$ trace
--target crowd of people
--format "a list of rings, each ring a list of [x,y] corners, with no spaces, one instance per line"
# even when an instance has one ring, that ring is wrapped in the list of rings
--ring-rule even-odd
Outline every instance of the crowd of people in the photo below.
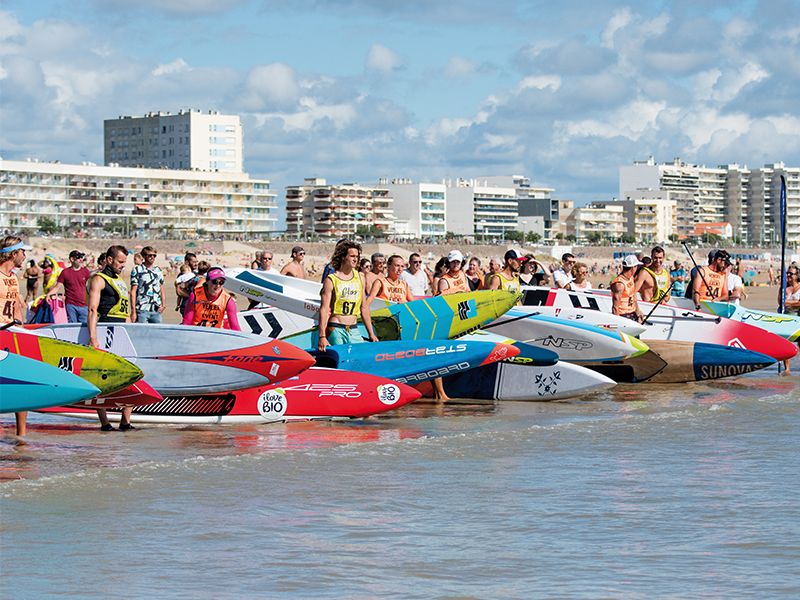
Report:
[[[477,256],[465,257],[459,249],[452,250],[429,269],[419,253],[412,253],[407,261],[397,253],[387,258],[380,252],[361,258],[362,247],[352,240],[340,240],[322,274],[319,350],[324,352],[329,345],[364,342],[356,326],[360,317],[370,341],[377,341],[371,322],[369,306],[376,297],[395,302],[410,302],[416,298],[488,289],[519,291],[523,285],[550,286],[574,290],[592,290],[589,277],[609,271],[577,260],[571,252],[563,254],[560,265],[545,265],[533,256],[511,248],[502,256],[493,256],[484,270]],[[24,322],[27,303],[44,303],[63,293],[67,322],[87,324],[91,347],[101,348],[97,335],[97,323],[129,322],[160,323],[166,307],[165,275],[155,263],[158,253],[151,245],[134,254],[122,245],[112,246],[93,261],[77,249],[68,254],[69,266],[54,272],[55,261],[51,257],[37,263],[25,256],[32,249],[15,236],[6,236],[0,243],[0,323]],[[746,297],[740,266],[725,250],[711,250],[706,265],[696,266],[687,273],[678,259],[667,267],[664,248],[655,245],[647,257],[642,253],[625,256],[609,285],[614,313],[641,322],[645,318],[637,299],[658,303],[667,301],[672,295],[691,298],[699,309],[701,301],[727,301],[737,304]],[[224,289],[226,272],[187,251],[174,284],[182,324],[240,330],[235,297]],[[273,267],[273,253],[267,249],[256,253],[251,269],[303,279],[309,276],[304,266],[305,250],[299,245],[291,250],[291,260],[279,270]],[[800,273],[794,264],[787,270],[786,312],[800,312]],[[131,430],[130,409],[123,410],[119,430]],[[102,408],[99,415],[102,431],[114,430]],[[17,435],[25,435],[25,413],[17,414]],[[128,284],[123,276],[130,255],[134,256]],[[446,398],[440,381],[434,383],[437,397]],[[20,278],[27,283],[24,300],[20,290]],[[43,280],[44,296],[38,296],[38,283]]]

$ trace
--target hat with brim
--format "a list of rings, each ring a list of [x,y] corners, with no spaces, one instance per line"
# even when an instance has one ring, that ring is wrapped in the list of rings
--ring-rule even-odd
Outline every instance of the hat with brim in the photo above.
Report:
[[[214,267],[207,272],[206,277],[209,280],[215,280],[221,278],[226,279],[225,273],[223,269],[219,267]]]
[[[638,266],[644,264],[640,261],[639,261],[636,255],[627,255],[623,260],[623,266],[628,268]]]
[[[462,253],[457,250],[453,250],[449,252],[447,259],[448,263],[453,262],[463,262],[464,258]]]

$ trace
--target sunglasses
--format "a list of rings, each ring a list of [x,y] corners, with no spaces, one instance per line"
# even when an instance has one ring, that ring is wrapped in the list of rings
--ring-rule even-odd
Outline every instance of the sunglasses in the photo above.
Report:
[[[149,258],[156,258],[157,256],[157,254],[147,254],[146,257]]]
[[[208,282],[212,285],[224,285],[227,281],[223,278],[218,278],[214,280],[211,280]]]
[[[270,255],[270,257],[262,257],[261,261],[271,261],[273,259]]]

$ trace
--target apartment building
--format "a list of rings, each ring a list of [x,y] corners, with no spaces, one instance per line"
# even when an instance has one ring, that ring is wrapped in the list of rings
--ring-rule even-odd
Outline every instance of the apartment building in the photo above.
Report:
[[[137,232],[146,237],[162,234],[194,235],[223,234],[227,237],[250,237],[267,235],[277,230],[277,193],[270,188],[270,181],[250,179],[248,174],[164,169],[151,169],[116,166],[98,166],[88,162],[78,165],[39,162],[35,160],[11,161],[0,159],[0,228],[31,233],[40,228],[39,220],[45,217],[54,221],[59,229],[66,233],[84,232],[89,235],[98,235],[105,231],[116,230],[127,235]]]
[[[787,241],[794,243],[800,242],[800,168],[788,168],[783,162],[768,164],[761,168],[753,169],[733,163],[711,168],[701,165],[690,165],[676,159],[671,163],[656,164],[652,156],[646,161],[635,161],[633,166],[620,166],[620,199],[634,197],[639,191],[669,192],[669,199],[676,201],[676,232],[689,237],[698,225],[730,222],[734,238],[746,244],[760,245],[777,243],[780,239],[780,201],[781,175],[787,181]]]
[[[243,135],[239,115],[220,115],[218,111],[181,110],[173,115],[169,112],[151,112],[141,117],[126,116],[104,121],[104,161],[106,165],[117,165],[125,167],[166,168],[174,170],[203,170],[236,173],[243,173]]]
[[[671,241],[670,237],[677,233],[677,201],[672,198],[672,191],[637,190],[629,193],[628,197],[623,200],[618,200],[608,204],[618,204],[622,206],[626,225],[625,232],[635,236],[637,242],[648,244],[653,243],[667,243]]]
[[[336,185],[328,184],[324,178],[306,178],[303,186],[286,186],[286,232],[288,236],[316,235],[324,239],[334,239],[344,237],[354,237],[365,228],[378,227],[388,233],[394,233],[394,200],[391,193],[383,187],[365,186],[355,183]]]
[[[414,238],[438,240],[444,238],[447,230],[447,209],[446,196],[447,188],[445,184],[433,182],[425,183],[414,183],[408,179],[394,179],[390,182],[386,179],[380,179],[379,186],[383,189],[387,190],[394,199],[394,213],[398,221],[405,222],[405,236]]]
[[[566,236],[574,236],[575,240],[580,241],[591,239],[594,235],[598,235],[603,239],[617,239],[626,232],[626,219],[623,205],[617,202],[593,203],[583,207],[574,208],[565,220],[565,228]]]
[[[531,186],[530,178],[519,175],[509,176],[487,176],[477,177],[478,181],[490,186],[514,188],[517,201],[518,217],[540,217],[544,229],[540,233],[544,239],[553,239],[554,235],[559,232],[559,228],[562,217],[560,210],[561,204],[559,200],[552,197],[553,188]],[[532,222],[540,222],[536,219],[526,219],[525,223]]]

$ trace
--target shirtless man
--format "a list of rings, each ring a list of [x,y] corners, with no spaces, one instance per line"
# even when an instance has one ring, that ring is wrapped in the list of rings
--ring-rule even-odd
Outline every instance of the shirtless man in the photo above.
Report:
[[[636,281],[636,287],[643,301],[651,301],[656,303],[668,301],[671,293],[670,276],[669,270],[663,267],[664,256],[665,254],[663,247],[657,246],[651,250],[651,264],[642,268],[639,272]]]
[[[318,351],[325,352],[328,346],[363,342],[357,326],[359,313],[366,328],[370,341],[378,341],[373,330],[369,306],[366,301],[364,277],[358,272],[361,248],[360,244],[348,240],[337,245],[331,260],[331,265],[334,271],[324,280],[320,307]]]
[[[305,256],[305,252],[303,248],[299,246],[295,246],[292,250],[291,256],[293,260],[283,267],[280,273],[282,275],[294,277],[301,279],[305,279],[307,278],[305,270],[303,266],[303,261]]]
[[[385,278],[386,257],[381,253],[374,253],[371,257],[372,268],[370,272],[366,273],[366,282],[368,294],[377,279]]]

